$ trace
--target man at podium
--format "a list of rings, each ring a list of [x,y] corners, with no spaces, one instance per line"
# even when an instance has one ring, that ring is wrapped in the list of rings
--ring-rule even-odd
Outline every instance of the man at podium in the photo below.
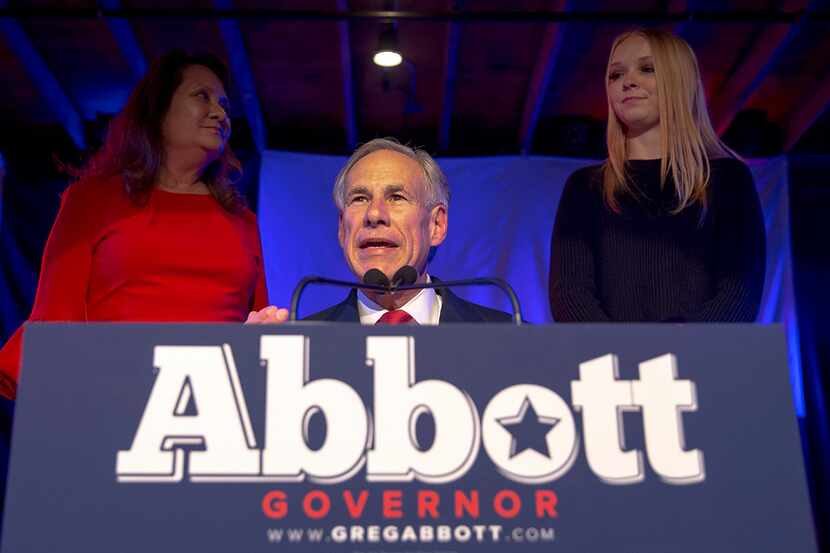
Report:
[[[333,194],[339,213],[338,238],[350,270],[360,280],[374,268],[391,281],[402,267],[414,268],[415,283],[441,282],[427,273],[427,266],[431,249],[441,244],[447,236],[448,224],[449,188],[446,177],[434,159],[423,150],[406,146],[393,139],[383,138],[367,142],[354,152],[336,178]],[[509,314],[463,300],[447,289],[428,289],[400,291],[389,293],[370,290],[358,292],[353,289],[344,301],[306,318],[310,320],[372,324],[407,324],[430,325],[457,322],[511,322]],[[271,306],[248,316],[248,323],[280,323],[287,319],[288,311]]]

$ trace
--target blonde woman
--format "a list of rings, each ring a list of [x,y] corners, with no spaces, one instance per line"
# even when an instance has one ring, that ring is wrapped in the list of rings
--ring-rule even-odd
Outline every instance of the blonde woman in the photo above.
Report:
[[[605,76],[608,105],[607,145],[609,158],[602,164],[577,171],[568,178],[559,206],[553,233],[549,287],[552,314],[557,321],[755,321],[764,284],[765,256],[765,234],[761,210],[751,175],[745,164],[717,138],[710,122],[695,55],[686,42],[670,33],[650,29],[628,32],[614,39]]]

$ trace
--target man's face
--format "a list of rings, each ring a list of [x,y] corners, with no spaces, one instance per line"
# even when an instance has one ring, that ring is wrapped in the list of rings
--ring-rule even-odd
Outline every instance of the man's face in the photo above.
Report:
[[[404,265],[411,265],[419,272],[419,282],[423,280],[430,248],[443,242],[447,231],[447,212],[445,206],[440,205],[428,210],[425,205],[427,193],[425,178],[421,166],[414,160],[393,150],[378,150],[360,159],[347,174],[345,182],[345,203],[339,219],[338,237],[349,267],[359,280],[369,269],[377,268],[390,278]]]

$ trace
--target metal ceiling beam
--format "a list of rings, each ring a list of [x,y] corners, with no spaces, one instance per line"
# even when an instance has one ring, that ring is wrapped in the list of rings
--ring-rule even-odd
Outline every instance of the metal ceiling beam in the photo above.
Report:
[[[518,138],[521,155],[527,155],[530,151],[535,133],[550,83],[558,58],[563,38],[564,28],[557,24],[548,24],[545,28],[541,48],[532,73],[523,109]],[[557,8],[567,10],[568,4],[567,0],[559,0]]]
[[[450,22],[447,27],[447,33],[444,66],[442,100],[439,127],[439,150],[444,152],[449,149],[450,139],[450,131],[456,86],[458,49],[460,29],[458,23]]]
[[[726,132],[737,114],[745,105],[761,85],[779,57],[789,43],[801,32],[803,20],[798,23],[786,26],[780,25],[767,26],[753,35],[753,39],[746,45],[738,62],[729,72],[730,76],[714,96],[715,100],[710,102],[715,131],[722,135]],[[784,7],[793,10],[803,10],[807,2],[803,0],[786,1]]]
[[[358,138],[354,92],[354,84],[349,23],[346,19],[338,22],[343,90],[344,112],[344,124],[347,150],[351,152],[356,149]],[[337,0],[337,10],[345,13],[348,9],[346,0]]]
[[[799,104],[800,108],[797,109],[785,119],[789,122],[786,127],[784,151],[788,151],[794,147],[800,138],[812,125],[830,106],[830,76],[825,76],[817,88],[812,88],[808,91],[807,100]]]
[[[133,77],[137,80],[141,79],[147,71],[148,64],[145,56],[137,40],[134,32],[129,21],[123,18],[116,17],[105,18],[106,23],[118,46],[121,53],[129,65]],[[99,4],[102,8],[115,11],[121,8],[120,0],[100,0]]]
[[[220,19],[219,28],[229,60],[230,70],[240,94],[245,115],[248,121],[254,145],[257,151],[261,153],[266,149],[266,127],[249,60],[238,22],[230,19]],[[231,0],[214,0],[214,6],[219,10],[231,10]]]
[[[15,54],[24,66],[26,71],[43,97],[46,103],[63,126],[78,150],[84,150],[86,146],[83,119],[43,58],[36,49],[31,40],[18,21],[7,18],[0,18],[0,31],[5,37],[9,47]]]
[[[74,18],[95,19],[100,17],[186,19],[203,20],[227,19],[316,20],[370,20],[488,22],[503,23],[576,22],[643,23],[665,23],[689,21],[716,23],[792,23],[807,18],[814,21],[830,21],[830,11],[798,12],[786,12],[778,10],[753,11],[749,10],[713,11],[703,10],[688,10],[681,13],[669,13],[652,10],[583,11],[544,11],[498,10],[473,12],[456,10],[434,11],[399,11],[357,10],[336,12],[317,10],[287,10],[275,8],[234,8],[210,10],[199,8],[122,8],[114,10],[96,8],[22,7],[0,8],[0,17],[11,17],[25,19],[50,18]]]

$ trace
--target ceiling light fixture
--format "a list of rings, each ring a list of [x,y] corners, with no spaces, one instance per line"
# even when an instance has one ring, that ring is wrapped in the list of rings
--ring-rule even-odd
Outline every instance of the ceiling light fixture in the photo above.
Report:
[[[403,58],[399,51],[396,28],[393,23],[389,23],[385,27],[381,33],[380,32],[378,47],[372,59],[376,65],[383,67],[394,67],[402,64]]]

